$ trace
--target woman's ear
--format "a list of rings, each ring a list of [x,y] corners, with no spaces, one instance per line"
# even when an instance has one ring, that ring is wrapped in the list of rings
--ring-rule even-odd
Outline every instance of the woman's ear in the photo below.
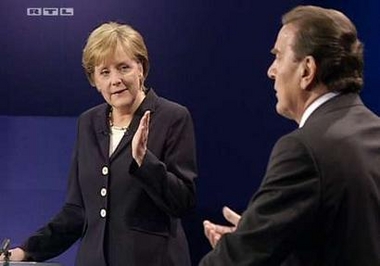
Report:
[[[143,66],[141,62],[138,62],[139,75],[141,78],[142,79],[144,75],[144,71]]]

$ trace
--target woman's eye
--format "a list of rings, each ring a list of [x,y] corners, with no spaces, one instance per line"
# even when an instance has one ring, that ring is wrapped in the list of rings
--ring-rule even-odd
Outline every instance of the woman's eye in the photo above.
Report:
[[[100,75],[105,76],[109,75],[109,70],[102,70],[100,73]]]
[[[130,67],[127,65],[124,65],[120,66],[120,71],[125,72],[127,72],[128,71]]]

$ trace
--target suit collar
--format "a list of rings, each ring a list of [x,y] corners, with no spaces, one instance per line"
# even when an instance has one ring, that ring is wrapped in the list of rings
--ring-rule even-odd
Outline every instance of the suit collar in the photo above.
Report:
[[[344,94],[340,94],[335,97],[334,97],[321,105],[313,112],[305,123],[305,125],[311,123],[316,119],[322,117],[328,113],[331,112],[341,109],[349,108],[350,107],[359,105],[363,105],[363,103],[358,93],[345,93]]]
[[[327,93],[322,95],[309,105],[306,109],[302,115],[299,125],[299,128],[302,128],[305,123],[311,114],[320,106],[324,103],[331,99],[331,98],[335,97],[340,93],[334,92],[329,92]]]

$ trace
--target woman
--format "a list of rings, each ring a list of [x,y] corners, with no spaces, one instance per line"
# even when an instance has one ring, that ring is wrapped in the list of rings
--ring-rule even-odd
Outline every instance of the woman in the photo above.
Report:
[[[11,260],[26,260],[43,261],[59,255],[79,239],[81,240],[75,264],[82,266],[150,265],[191,265],[186,238],[179,218],[195,205],[195,189],[194,180],[197,176],[194,132],[191,116],[185,107],[157,96],[153,90],[145,87],[144,82],[148,74],[149,64],[147,50],[141,35],[130,26],[111,22],[102,25],[92,32],[83,51],[83,65],[89,81],[102,95],[106,102],[83,113],[79,118],[76,145],[74,150],[66,200],[62,210],[45,226],[32,236],[20,247],[12,250]]]

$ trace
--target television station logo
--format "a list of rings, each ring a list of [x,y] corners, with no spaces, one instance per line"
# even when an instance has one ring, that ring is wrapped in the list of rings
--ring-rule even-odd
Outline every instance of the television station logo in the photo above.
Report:
[[[28,7],[27,10],[27,16],[74,16],[74,8],[72,7]]]

